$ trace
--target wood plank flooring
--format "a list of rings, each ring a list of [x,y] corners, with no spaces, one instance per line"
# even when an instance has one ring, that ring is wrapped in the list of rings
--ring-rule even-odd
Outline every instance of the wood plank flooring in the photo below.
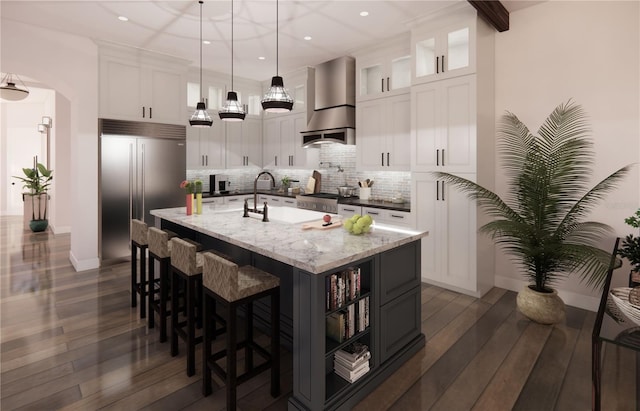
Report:
[[[137,310],[130,308],[129,263],[76,273],[69,262],[70,235],[23,231],[21,217],[0,217],[0,410],[221,410],[225,408],[225,393],[222,382],[214,376],[214,393],[205,399],[200,393],[201,366],[194,377],[186,377],[184,348],[175,359],[170,356],[168,343],[159,343],[157,329],[148,330],[146,322],[139,319]],[[567,306],[567,322],[553,327],[531,323],[515,310],[515,293],[494,287],[481,300],[426,284],[422,288],[422,329],[427,339],[427,345],[357,406],[356,410],[586,410],[591,409],[591,333],[596,314]],[[603,344],[603,410],[638,410],[636,402],[640,357],[635,353]],[[291,353],[282,349],[282,395],[274,399],[269,394],[268,371],[238,388],[238,403],[241,410],[286,410],[293,382]]]

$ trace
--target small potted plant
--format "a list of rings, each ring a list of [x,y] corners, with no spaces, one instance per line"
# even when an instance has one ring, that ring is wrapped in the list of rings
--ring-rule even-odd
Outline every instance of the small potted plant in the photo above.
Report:
[[[629,278],[629,283],[630,287],[640,285],[640,236],[635,236],[632,234],[628,234],[623,240],[621,246],[618,251],[618,255],[628,260],[632,266]],[[636,229],[640,229],[640,207],[632,216],[627,218],[624,220],[626,224]]]
[[[201,180],[198,179],[194,181],[195,192],[196,198],[196,214],[202,214],[202,194],[203,184]]]
[[[29,192],[23,194],[31,197],[32,207],[32,217],[29,226],[33,232],[39,232],[44,231],[48,227],[47,212],[48,188],[51,183],[53,170],[49,170],[42,164],[37,162],[37,156],[34,160],[34,168],[23,168],[22,170],[26,177],[17,176],[13,176],[23,182],[23,188],[28,189]]]
[[[185,180],[181,182],[180,187],[181,188],[185,189],[186,197],[186,214],[188,215],[192,215],[193,211],[194,189],[194,183],[188,180]]]
[[[291,182],[291,180],[289,176],[284,176],[281,180],[282,185],[282,189],[285,193],[287,192]]]

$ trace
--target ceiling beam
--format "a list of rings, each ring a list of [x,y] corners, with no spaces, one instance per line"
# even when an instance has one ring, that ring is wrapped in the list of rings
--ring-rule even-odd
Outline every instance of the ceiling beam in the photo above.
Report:
[[[498,0],[467,0],[478,12],[479,16],[490,24],[499,32],[509,31],[509,13],[502,3]]]

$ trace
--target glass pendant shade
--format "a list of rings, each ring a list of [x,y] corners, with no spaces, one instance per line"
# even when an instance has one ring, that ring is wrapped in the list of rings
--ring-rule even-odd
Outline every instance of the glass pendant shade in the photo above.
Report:
[[[202,26],[202,9],[203,1],[199,0],[200,10],[200,43],[199,41],[200,49],[200,99],[201,101],[197,103],[196,109],[189,121],[190,126],[195,127],[199,127],[203,128],[212,126],[213,122],[206,110],[206,106],[203,99],[202,94]]]
[[[278,0],[276,0],[276,75],[272,77],[271,87],[268,90],[261,101],[262,107],[264,111],[274,113],[282,113],[291,111],[293,107],[294,101],[287,91],[284,87],[283,78],[278,73],[279,41],[278,42],[279,12],[279,5]]]
[[[204,102],[198,102],[197,105],[196,110],[190,118],[189,122],[192,127],[208,127],[212,126],[213,121],[207,112],[206,107]]]
[[[0,98],[10,101],[17,101],[25,99],[29,94],[28,88],[22,84],[23,88],[18,87],[13,79],[13,75],[8,73],[4,77],[0,86]]]
[[[226,121],[242,121],[246,118],[246,113],[243,106],[238,102],[237,93],[233,91],[229,91],[227,95],[227,99],[225,103],[219,112],[219,116],[221,120]]]
[[[291,111],[293,107],[294,102],[292,98],[284,87],[283,78],[279,76],[274,76],[272,79],[271,86],[263,98],[261,103],[263,108],[266,112],[279,113]]]
[[[231,90],[227,94],[227,99],[225,103],[218,113],[221,120],[235,122],[244,121],[246,114],[244,106],[239,103],[237,93],[233,89],[233,60],[234,56],[233,47],[234,43],[233,26],[233,0],[231,2]]]

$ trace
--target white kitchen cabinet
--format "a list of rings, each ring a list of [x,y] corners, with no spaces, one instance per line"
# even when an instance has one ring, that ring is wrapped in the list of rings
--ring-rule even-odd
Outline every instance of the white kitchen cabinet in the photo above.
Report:
[[[411,126],[411,100],[409,92],[398,95],[359,102],[356,108],[357,135],[356,154],[356,168],[360,171],[380,170],[385,171],[409,171],[411,166],[410,142]]]
[[[411,140],[411,170],[417,171],[475,172],[477,167],[477,112],[476,75],[470,75],[429,83],[413,87],[411,94],[411,121],[413,125]]]
[[[186,163],[188,169],[221,169],[225,168],[225,134],[224,125],[217,121],[213,126],[204,128],[186,126],[187,146],[187,159]]]
[[[249,203],[251,208],[253,201],[253,194],[245,194],[241,195],[236,195],[221,197],[224,198],[224,204],[232,205],[236,205],[239,207],[243,207],[244,205],[244,200],[246,199],[250,199]]]
[[[224,204],[224,198],[222,197],[203,197],[202,201],[204,205],[205,204],[211,204],[220,205]]]
[[[354,205],[338,204],[338,214],[344,218],[345,219],[349,218],[356,214],[362,215],[362,207],[360,206]]]
[[[243,122],[219,122],[225,123],[226,129],[226,164],[227,168],[239,168],[251,166],[258,167],[262,167],[262,122],[260,119],[247,117]]]
[[[319,160],[319,149],[311,148],[306,149],[302,147],[302,136],[300,133],[307,128],[306,113],[295,113],[265,119],[263,123],[264,149],[263,147],[263,164],[265,168],[271,167],[286,168],[308,168],[317,167]]]
[[[366,49],[356,56],[356,74],[357,78],[356,89],[357,102],[386,95],[391,95],[408,91],[411,84],[411,55],[408,36],[404,34],[383,44],[376,44],[374,48]]]
[[[478,19],[475,9],[467,4],[455,4],[447,14],[415,25],[412,31],[411,41],[412,61],[412,85],[475,73],[478,65],[477,55],[483,52],[483,39],[489,36],[494,37],[493,30],[485,23]]]
[[[422,254],[422,280],[477,296],[487,291],[483,282],[479,281],[476,260],[477,256],[476,249],[477,232],[476,213],[476,203],[454,188],[435,178],[429,173],[412,173],[412,210],[415,210],[415,219],[416,229],[428,231],[429,235],[421,240]],[[475,174],[459,174],[464,177],[475,181]],[[485,259],[492,259],[493,255],[484,255]]]
[[[178,124],[186,124],[186,82],[188,67],[187,61],[124,47],[99,44],[99,111],[100,117],[126,120]]]

